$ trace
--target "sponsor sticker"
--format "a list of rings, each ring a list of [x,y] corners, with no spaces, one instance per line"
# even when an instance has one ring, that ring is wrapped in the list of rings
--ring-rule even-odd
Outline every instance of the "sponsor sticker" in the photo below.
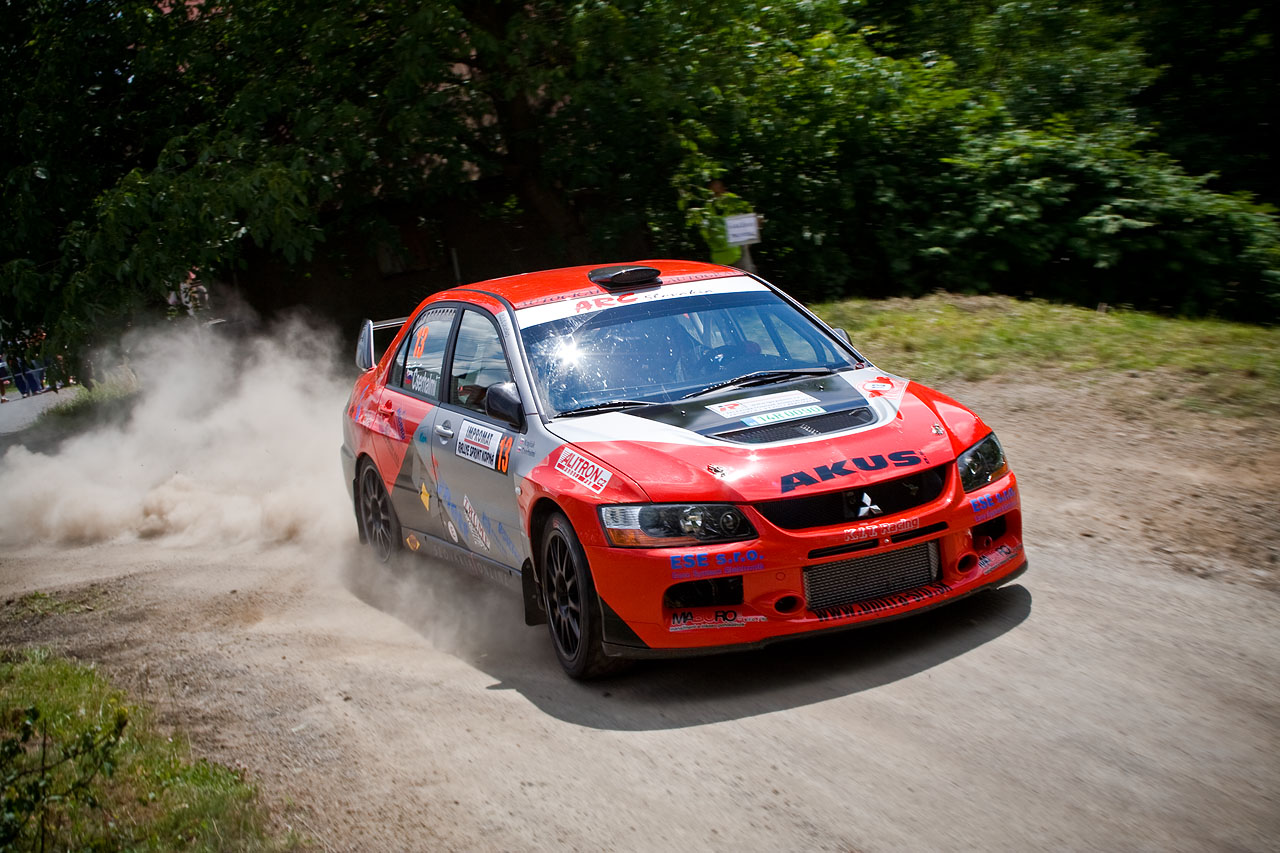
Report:
[[[781,411],[777,411],[743,418],[743,422],[751,426],[762,425],[825,413],[825,409],[817,405],[810,405]]]
[[[455,454],[490,469],[496,469],[498,460],[498,449],[502,436],[501,431],[467,420],[462,423],[461,431],[455,446]]]
[[[749,623],[762,622],[767,621],[765,616],[755,614],[749,615],[740,613],[731,609],[713,610],[693,611],[689,610],[672,612],[670,623],[669,632],[678,632],[701,629],[742,627]]]
[[[862,383],[861,387],[864,391],[876,393],[877,392],[883,392],[892,390],[894,386],[891,380],[882,377],[874,381],[870,381]]]
[[[934,583],[903,592],[879,598],[871,599],[844,605],[835,606],[815,611],[820,621],[827,621],[858,616],[864,616],[919,604],[952,592],[952,587],[944,583]]]
[[[982,574],[986,575],[1018,556],[1023,550],[1022,543],[1011,546],[1002,545],[980,556],[978,560],[978,567],[982,570]]]
[[[430,511],[430,494],[424,481],[420,486],[420,491],[419,493],[420,499],[425,510]]]
[[[486,551],[490,549],[490,542],[480,517],[469,500],[468,496],[464,495],[463,502],[463,508],[467,523],[470,539],[483,547]]]
[[[418,551],[421,546],[420,542],[415,535],[411,533],[405,538],[405,542],[408,548],[412,551]]]
[[[746,573],[764,569],[765,563],[763,554],[754,549],[711,554],[707,553],[688,553],[669,556],[672,579],[699,579],[730,574]]]
[[[564,474],[587,488],[595,494],[600,494],[611,478],[612,472],[598,465],[586,458],[578,454],[569,447],[564,447],[555,466],[556,470]]]
[[[1015,508],[1021,505],[1015,487],[1011,486],[1003,490],[987,495],[968,498],[976,523],[991,519]]]
[[[517,325],[522,329],[571,316],[580,315],[633,304],[690,296],[727,293],[764,291],[766,286],[745,277],[725,276],[717,273],[704,276],[663,278],[661,286],[654,286],[640,291],[617,294],[603,294],[597,289],[588,290],[551,298],[546,304],[538,304],[539,300],[521,302],[516,318]],[[704,283],[705,277],[722,279],[714,284]]]
[[[846,542],[857,541],[867,539],[884,537],[919,528],[921,523],[918,518],[913,518],[896,521],[866,524],[846,529],[843,534]]]
[[[779,409],[817,403],[817,398],[800,391],[789,391],[705,406],[706,408],[727,419],[741,419],[764,412]]]

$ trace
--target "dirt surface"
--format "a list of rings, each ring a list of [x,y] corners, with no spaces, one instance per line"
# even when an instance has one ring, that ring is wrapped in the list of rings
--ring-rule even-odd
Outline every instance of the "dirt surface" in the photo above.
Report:
[[[319,850],[679,849],[934,850],[1280,850],[1280,639],[1277,635],[1280,437],[1273,421],[1216,420],[1152,398],[1149,379],[1035,378],[947,387],[996,428],[1021,479],[1030,569],[1014,586],[889,625],[737,655],[640,665],[614,680],[583,685],[561,675],[543,628],[524,628],[516,596],[422,559],[380,567],[361,551],[337,470],[342,379],[320,382],[274,369],[262,377],[241,369],[233,386],[202,376],[201,389],[222,402],[193,404],[176,388],[142,404],[130,423],[34,452],[11,448],[0,466],[6,506],[0,536],[0,642],[50,646],[99,665],[189,735],[198,754],[246,769],[279,819]],[[58,597],[60,613],[31,607],[33,590]],[[195,411],[179,425],[162,414]]]

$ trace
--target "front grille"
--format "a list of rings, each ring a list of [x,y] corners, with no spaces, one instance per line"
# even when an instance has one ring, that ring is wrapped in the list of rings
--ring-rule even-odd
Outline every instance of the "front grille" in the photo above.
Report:
[[[849,490],[775,500],[754,504],[755,508],[774,525],[789,530],[805,529],[849,522],[874,522],[880,519],[913,509],[937,499],[944,489],[948,472],[954,466],[948,463],[918,473]],[[859,517],[858,512],[864,505],[863,494],[869,496],[869,502],[882,510],[878,516]]]
[[[805,593],[809,609],[815,611],[894,594],[929,584],[938,577],[939,565],[938,550],[936,540],[871,556],[806,567],[804,571]]]
[[[715,437],[739,443],[763,443],[804,438],[851,429],[873,422],[875,417],[870,408],[864,407],[845,411],[830,413],[794,421],[715,433]]]

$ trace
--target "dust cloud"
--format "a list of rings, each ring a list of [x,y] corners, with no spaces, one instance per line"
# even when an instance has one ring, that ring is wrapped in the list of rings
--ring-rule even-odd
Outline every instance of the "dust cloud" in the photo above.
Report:
[[[184,325],[130,335],[121,345],[141,391],[125,422],[100,425],[65,442],[51,455],[14,445],[0,461],[0,485],[9,509],[0,515],[0,541],[16,544],[40,542],[76,545],[121,540],[162,539],[176,545],[224,546],[245,543],[307,543],[322,549],[353,538],[355,525],[340,473],[341,413],[351,381],[340,369],[338,336],[333,330],[294,318],[246,340]]]

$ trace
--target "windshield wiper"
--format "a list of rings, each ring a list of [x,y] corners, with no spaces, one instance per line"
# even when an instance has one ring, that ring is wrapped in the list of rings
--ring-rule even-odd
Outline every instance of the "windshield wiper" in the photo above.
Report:
[[[734,386],[747,387],[781,381],[786,379],[807,376],[828,375],[837,371],[832,368],[828,367],[814,368],[775,370],[762,370],[749,373],[707,386],[699,390],[683,396],[681,399],[687,399],[707,394],[713,391]]]
[[[608,411],[623,410],[652,405],[648,402],[627,400],[616,400],[592,404],[561,412],[556,417],[562,417],[575,416]]]

